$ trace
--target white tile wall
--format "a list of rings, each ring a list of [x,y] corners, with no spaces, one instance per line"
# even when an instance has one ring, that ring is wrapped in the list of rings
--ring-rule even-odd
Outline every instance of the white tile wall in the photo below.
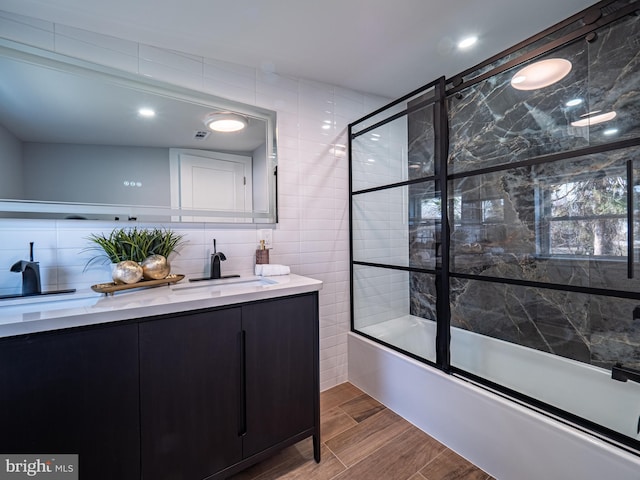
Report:
[[[354,195],[353,210],[353,233],[354,259],[374,263],[409,266],[408,187],[404,186]],[[408,138],[406,116],[357,137],[352,144],[354,191],[407,180],[407,142]],[[365,327],[409,314],[409,276],[407,272],[359,266],[354,269],[354,323],[357,330]]]
[[[279,144],[279,223],[274,230],[271,262],[290,265],[292,272],[317,278],[325,282],[320,297],[321,390],[347,380],[347,334],[349,327],[348,159],[345,154],[348,123],[379,107],[389,100],[318,82],[282,76],[267,69],[259,69],[157,48],[0,11],[0,36],[17,41],[135,73],[151,75],[159,80],[275,110],[278,114]],[[86,288],[92,284],[108,280],[108,268],[95,266],[85,270],[84,266],[91,254],[85,250],[89,244],[85,238],[91,233],[107,232],[119,224],[106,222],[43,221],[2,219],[0,223],[0,294],[18,292],[20,287],[19,275],[9,272],[10,264],[28,256],[28,243],[34,240],[36,259],[40,261],[46,288]],[[249,273],[252,269],[257,241],[255,228],[230,228],[200,224],[166,224],[186,236],[188,243],[172,260],[173,272],[204,275],[213,238],[217,239],[218,249],[228,256],[223,268],[227,272]]]

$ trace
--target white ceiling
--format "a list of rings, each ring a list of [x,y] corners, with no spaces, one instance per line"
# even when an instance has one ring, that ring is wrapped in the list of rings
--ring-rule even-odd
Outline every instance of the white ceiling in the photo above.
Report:
[[[442,75],[452,76],[568,17],[595,3],[589,0],[268,0],[0,0],[0,9],[143,43],[251,66],[282,74],[325,82],[391,98],[398,97]],[[454,45],[462,38],[471,34],[479,36],[479,44],[467,51],[458,51]]]

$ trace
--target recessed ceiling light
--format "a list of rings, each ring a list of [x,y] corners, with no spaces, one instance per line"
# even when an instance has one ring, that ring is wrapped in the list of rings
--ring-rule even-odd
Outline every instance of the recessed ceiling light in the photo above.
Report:
[[[239,131],[243,129],[247,126],[247,119],[240,115],[232,113],[212,113],[206,117],[204,124],[210,129],[217,132],[227,133]]]
[[[148,118],[154,117],[155,116],[155,112],[153,109],[149,108],[141,108],[138,110],[138,114],[143,117]]]
[[[557,82],[563,78],[571,71],[572,67],[571,62],[565,59],[557,58],[542,60],[529,65],[518,71],[511,80],[511,84],[515,89],[522,90],[534,90],[548,86]]]
[[[477,42],[478,38],[475,36],[471,36],[466,38],[465,38],[458,43],[458,48],[460,49],[464,49],[468,48],[472,46]]]
[[[608,121],[612,120],[617,115],[615,111],[605,113],[596,115],[592,115],[570,123],[575,127],[582,127],[587,126],[594,125]],[[592,113],[596,113],[600,111],[596,111]]]
[[[576,106],[582,104],[583,102],[583,100],[579,98],[575,98],[566,102],[565,106],[570,107]]]

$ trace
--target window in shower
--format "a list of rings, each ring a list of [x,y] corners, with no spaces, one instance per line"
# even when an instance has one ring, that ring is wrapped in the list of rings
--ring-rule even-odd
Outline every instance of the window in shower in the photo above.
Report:
[[[611,368],[618,362],[640,371],[640,161],[640,17],[636,15],[640,2],[602,2],[602,16],[594,23],[585,24],[579,16],[446,81],[439,80],[350,125],[351,154],[352,330],[448,372],[487,386],[640,452],[638,427],[640,383],[612,381]],[[571,65],[565,76],[551,85],[529,89],[515,88],[523,68],[552,59],[563,59]]]
[[[571,257],[584,256],[618,257],[622,260],[627,254],[627,181],[624,171],[608,176],[600,172],[579,178],[570,178],[562,180],[555,179],[538,183],[536,192],[539,203],[537,210],[537,231],[541,233],[538,239],[539,252],[543,255],[563,255]]]

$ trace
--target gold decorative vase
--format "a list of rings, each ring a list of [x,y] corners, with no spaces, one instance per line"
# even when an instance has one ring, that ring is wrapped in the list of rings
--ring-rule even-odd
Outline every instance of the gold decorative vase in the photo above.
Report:
[[[143,277],[147,280],[157,280],[166,278],[170,272],[170,266],[166,258],[161,255],[154,254],[146,258],[142,263]]]
[[[126,260],[115,265],[112,274],[113,281],[117,284],[131,284],[136,283],[143,278],[143,269],[141,265],[136,262],[130,260]]]

